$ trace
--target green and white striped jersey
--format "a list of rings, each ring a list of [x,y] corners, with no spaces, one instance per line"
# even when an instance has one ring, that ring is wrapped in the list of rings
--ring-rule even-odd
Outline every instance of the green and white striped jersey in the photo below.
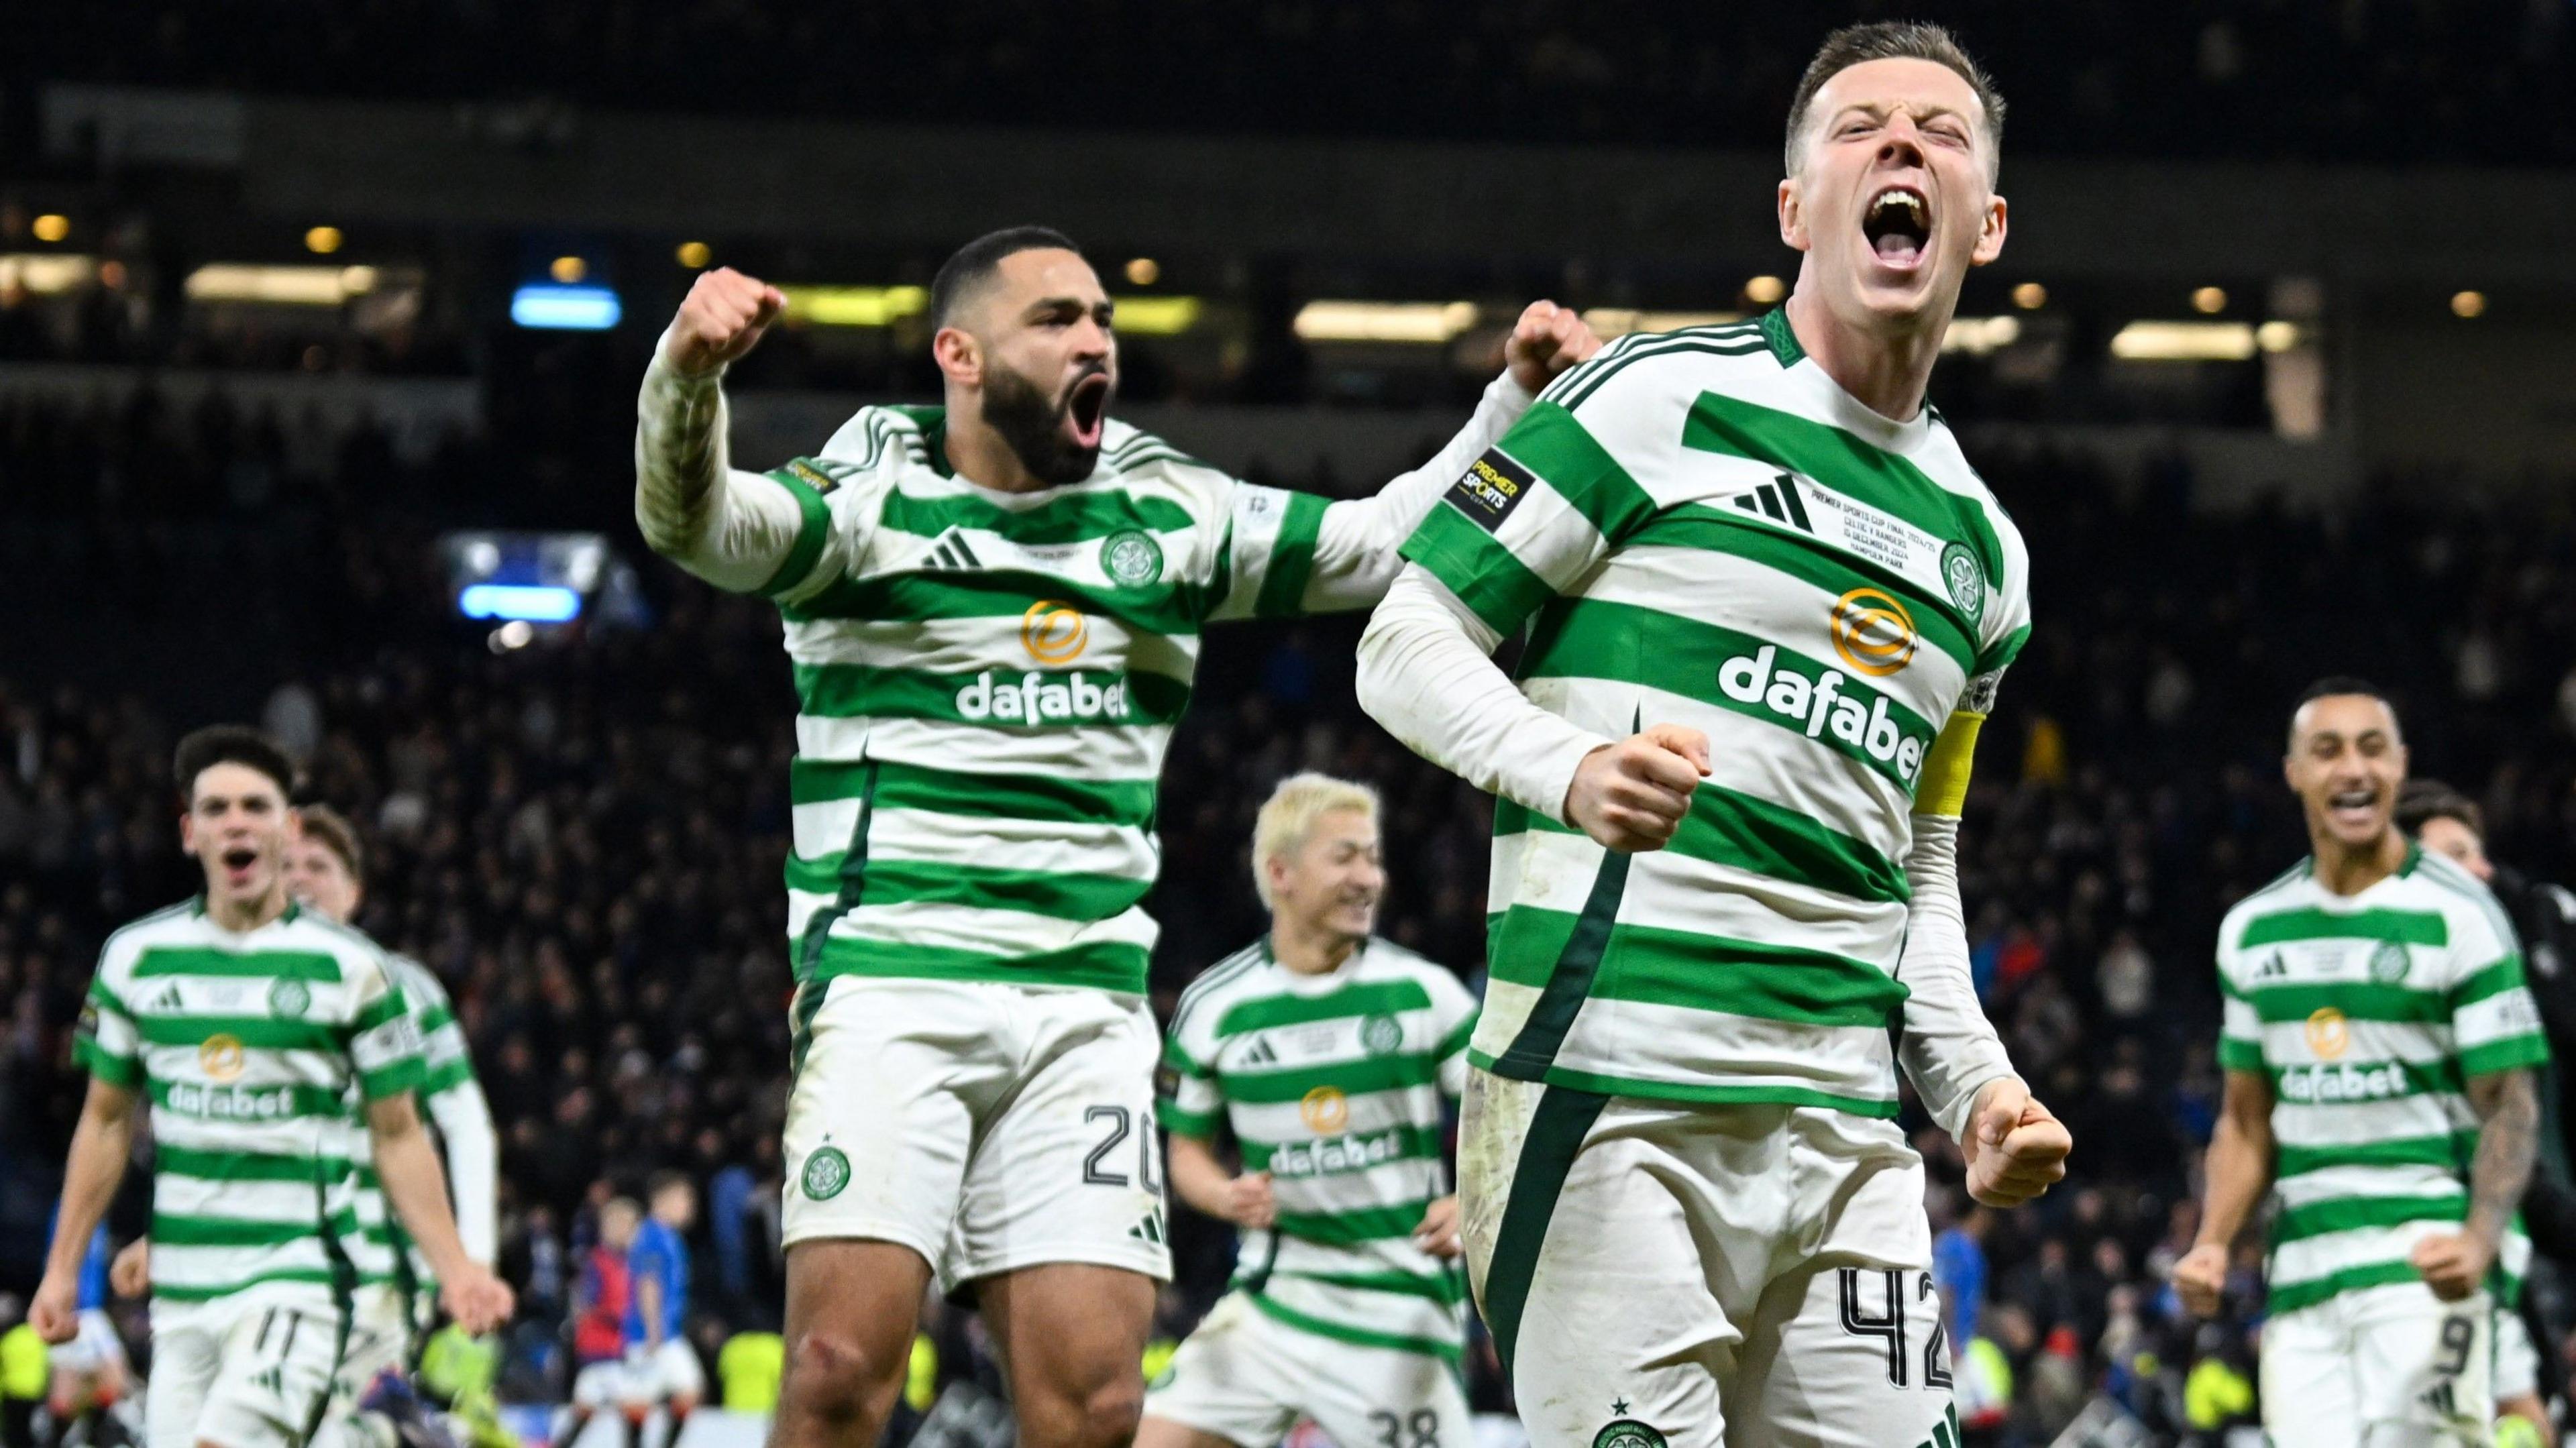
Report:
[[[384,953],[362,934],[296,907],[254,931],[236,934],[217,925],[198,900],[148,915],[108,937],[86,1004],[75,1056],[93,1075],[148,1099],[155,1150],[151,1272],[155,1301],[196,1302],[252,1291],[324,1298],[391,1275],[390,1248],[362,1230],[348,1126],[350,1099],[380,1099],[416,1089],[423,1069],[411,1016]]]
[[[438,1096],[476,1083],[467,1040],[445,988],[432,971],[408,957],[388,952],[386,959],[392,978],[404,997],[420,1049],[424,1073],[417,1093],[424,1116],[433,1114]],[[348,1155],[356,1165],[360,1193],[358,1211],[363,1231],[399,1256],[394,1268],[398,1279],[408,1271],[407,1290],[434,1295],[437,1281],[426,1256],[402,1228],[392,1212],[373,1167],[371,1137],[366,1123],[363,1099],[352,1096]]]
[[[1530,702],[1592,733],[1616,739],[1661,722],[1706,734],[1714,767],[1671,845],[1654,853],[1618,854],[1510,799],[1497,800],[1489,908],[1489,989],[1472,1059],[1502,1075],[1610,1094],[1704,1104],[1770,1102],[1894,1116],[1899,1103],[1890,1033],[1909,991],[1896,977],[1911,897],[1903,870],[1916,806],[1964,784],[1964,729],[1934,753],[1953,714],[1981,719],[2028,632],[2027,558],[2019,536],[1931,407],[1902,425],[1870,412],[1806,357],[1777,311],[1754,323],[1629,337],[1561,377],[1427,518],[1404,549],[1499,635],[1527,634],[1515,681]]]
[[[1306,976],[1277,963],[1266,939],[1210,967],[1182,996],[1169,1031],[1158,1093],[1158,1119],[1173,1133],[1207,1139],[1225,1122],[1238,1143],[1245,1171],[1269,1171],[1278,1213],[1275,1231],[1245,1232],[1234,1286],[1286,1324],[1338,1340],[1460,1357],[1464,1284],[1455,1266],[1423,1252],[1410,1238],[1432,1200],[1451,1191],[1443,1153],[1443,1101],[1462,1094],[1477,1001],[1448,970],[1374,937],[1332,973]]]
[[[787,923],[799,980],[863,974],[1143,991],[1157,926],[1140,905],[1160,867],[1154,815],[1163,754],[1189,697],[1204,626],[1224,620],[1368,607],[1402,566],[1394,551],[1447,472],[1375,499],[1341,503],[1241,482],[1117,421],[1108,422],[1097,471],[1081,483],[1012,495],[955,476],[944,459],[944,408],[865,407],[821,451],[770,473],[803,510],[795,545],[761,590],[780,605],[799,699]],[[1485,430],[1451,445],[1459,459],[1498,435],[1507,416],[1490,388]],[[1412,510],[1381,525],[1379,504]]]
[[[2348,1290],[2420,1279],[2407,1257],[2419,1238],[2456,1229],[2467,1215],[2479,1121],[2464,1091],[2469,1076],[2544,1064],[2549,1055],[2511,924],[2487,889],[2450,860],[2418,847],[2395,874],[2350,897],[2325,890],[2307,861],[2235,906],[2221,924],[2217,956],[2224,1011],[2220,1058],[2225,1069],[2264,1073],[2274,1088],[2272,1127],[2277,1149],[2269,1297],[2273,1311],[2295,1310]],[[2517,1221],[2498,1253],[2506,1300],[2527,1266],[2531,1248]]]

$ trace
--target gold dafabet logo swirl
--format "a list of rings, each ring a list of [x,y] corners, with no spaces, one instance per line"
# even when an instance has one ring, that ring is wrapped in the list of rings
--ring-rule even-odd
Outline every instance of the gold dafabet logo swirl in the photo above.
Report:
[[[1042,664],[1054,665],[1070,662],[1082,653],[1087,643],[1087,618],[1075,605],[1063,601],[1041,600],[1032,604],[1024,613],[1021,629],[1022,645],[1032,658]]]
[[[216,1082],[227,1083],[242,1075],[245,1062],[244,1046],[238,1037],[228,1033],[217,1033],[207,1038],[200,1046],[200,1065],[205,1074]]]
[[[1318,1086],[1307,1092],[1300,1102],[1300,1116],[1309,1129],[1320,1135],[1339,1134],[1348,1124],[1349,1110],[1346,1096],[1340,1089],[1330,1086]]]
[[[2306,1040],[2311,1050],[2322,1060],[2335,1060],[2345,1054],[2350,1044],[2349,1024],[2344,1013],[2334,1007],[2323,1007],[2312,1013],[2305,1023]]]
[[[1848,591],[1835,602],[1830,613],[1829,628],[1833,646],[1844,663],[1865,676],[1885,677],[1903,670],[1915,654],[1919,640],[1909,611],[1895,597],[1877,588],[1865,587]]]

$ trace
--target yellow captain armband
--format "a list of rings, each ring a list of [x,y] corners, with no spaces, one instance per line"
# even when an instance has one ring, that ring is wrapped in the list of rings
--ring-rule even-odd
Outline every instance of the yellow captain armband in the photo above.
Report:
[[[1964,710],[1952,713],[1924,760],[1912,811],[1916,815],[1955,817],[1961,813],[1970,782],[1977,735],[1987,715]]]

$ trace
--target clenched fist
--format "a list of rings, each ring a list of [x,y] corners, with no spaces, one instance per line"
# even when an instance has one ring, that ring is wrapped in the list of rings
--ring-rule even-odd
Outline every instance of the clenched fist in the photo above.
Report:
[[[1670,842],[1689,808],[1697,783],[1711,772],[1708,739],[1698,730],[1671,724],[1657,724],[1625,740],[1593,750],[1578,765],[1567,792],[1564,817],[1598,843],[1616,852],[1655,851]]]
[[[1592,356],[1603,344],[1576,312],[1542,299],[1525,307],[1505,345],[1505,359],[1516,381],[1533,394],[1541,390],[1557,375]]]
[[[1974,1200],[1991,1207],[2014,1207],[2035,1199],[2065,1175],[2065,1161],[2072,1148],[2071,1134],[2015,1077],[2001,1077],[1981,1089],[1960,1144],[1967,1167],[1968,1188]]]
[[[513,1291],[488,1269],[476,1264],[469,1264],[469,1270],[455,1275],[440,1284],[441,1302],[458,1326],[470,1336],[479,1336],[507,1324],[516,1309]]]
[[[1225,1217],[1239,1227],[1266,1231],[1275,1223],[1277,1212],[1270,1172],[1263,1171],[1242,1174],[1231,1179],[1226,1185]]]
[[[2186,1311],[2201,1317],[2215,1317],[2222,1308],[2230,1264],[2229,1248],[2223,1243],[2204,1243],[2195,1246],[2174,1264],[2170,1276]]]
[[[659,345],[663,361],[683,376],[702,377],[718,371],[749,352],[787,305],[781,290],[727,267],[701,273]]]

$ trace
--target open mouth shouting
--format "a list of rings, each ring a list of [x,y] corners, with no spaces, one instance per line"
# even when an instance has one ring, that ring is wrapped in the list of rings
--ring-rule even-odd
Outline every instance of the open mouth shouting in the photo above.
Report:
[[[1932,210],[1927,196],[1910,185],[1889,185],[1878,190],[1862,213],[1862,234],[1876,257],[1883,266],[1900,271],[1916,270],[1927,256],[1932,230]]]
[[[2358,833],[2375,827],[2379,822],[2381,794],[2374,786],[2362,785],[2338,790],[2327,798],[2330,821],[2339,829]]]
[[[236,888],[247,887],[260,860],[260,852],[249,845],[233,845],[222,850],[218,857],[227,884]]]
[[[1104,368],[1085,372],[1074,381],[1068,390],[1062,408],[1071,440],[1079,448],[1092,451],[1100,446],[1105,424],[1105,412],[1111,389],[1110,377]]]

